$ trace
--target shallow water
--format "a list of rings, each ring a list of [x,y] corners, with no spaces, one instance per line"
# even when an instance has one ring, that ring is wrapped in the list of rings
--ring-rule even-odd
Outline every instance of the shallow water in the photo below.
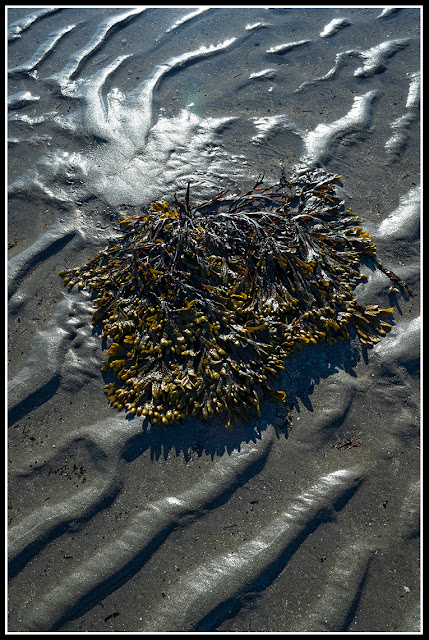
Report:
[[[419,293],[420,142],[419,121],[419,8],[384,11],[380,8],[272,9],[151,8],[9,9],[9,383],[10,631],[419,631],[419,298],[386,293],[390,283],[384,275],[367,270],[369,282],[356,291],[362,302],[395,307],[395,327],[371,352],[361,352],[353,342],[311,347],[289,361],[284,377],[293,411],[267,403],[260,419],[228,435],[218,420],[206,425],[194,420],[170,428],[151,428],[108,407],[102,388],[100,339],[92,333],[89,295],[64,289],[58,270],[81,265],[101,249],[115,232],[112,212],[182,193],[189,179],[195,199],[211,197],[222,189],[247,190],[263,172],[267,179],[318,165],[343,176],[344,197],[376,241],[379,259]]]

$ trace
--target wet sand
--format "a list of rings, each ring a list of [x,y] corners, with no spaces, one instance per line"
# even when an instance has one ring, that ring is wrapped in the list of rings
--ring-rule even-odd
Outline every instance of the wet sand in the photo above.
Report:
[[[22,8],[9,10],[9,357],[9,631],[112,632],[420,632],[420,438],[419,221],[420,217],[419,8],[383,12],[380,8],[275,9],[63,9],[49,12]],[[378,259],[407,282],[416,296],[389,293],[387,276],[362,266],[369,279],[355,291],[360,302],[394,308],[395,327],[370,351],[362,350],[355,340],[310,346],[288,360],[283,381],[289,405],[265,402],[260,417],[228,434],[219,418],[204,424],[195,419],[168,428],[129,418],[108,406],[103,387],[101,340],[92,330],[90,294],[64,288],[58,271],[83,264],[103,247],[114,232],[114,213],[181,192],[191,179],[195,197],[208,198],[221,189],[247,190],[259,174],[276,179],[283,165],[285,172],[318,165],[342,176],[344,198],[376,241]]]

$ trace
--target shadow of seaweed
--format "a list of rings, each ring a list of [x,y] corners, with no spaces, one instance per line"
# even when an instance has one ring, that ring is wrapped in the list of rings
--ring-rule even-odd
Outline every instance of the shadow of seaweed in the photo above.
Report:
[[[131,463],[149,449],[151,460],[167,459],[172,452],[175,456],[184,456],[185,461],[209,455],[212,461],[239,452],[250,443],[260,446],[269,427],[274,427],[277,439],[287,439],[293,410],[299,412],[303,410],[312,412],[311,396],[318,382],[342,370],[355,377],[354,368],[360,360],[360,351],[350,339],[330,345],[323,343],[309,345],[300,352],[288,358],[282,379],[278,379],[276,386],[285,390],[287,400],[283,403],[268,398],[261,404],[261,415],[244,424],[236,425],[232,432],[227,431],[221,414],[204,423],[196,417],[190,417],[183,422],[168,426],[152,425],[140,417],[127,417],[112,410],[112,419],[118,423],[117,438],[123,437],[122,445],[113,456],[103,453],[106,447],[101,442],[96,446],[96,442],[101,436],[96,427],[93,436],[85,435],[86,446],[96,447],[98,460],[102,456],[109,460],[107,484],[103,491],[96,491],[93,497],[81,514],[52,524],[48,533],[43,525],[40,535],[28,540],[20,552],[12,556],[10,566],[11,576],[17,575],[46,545],[73,528],[84,526],[94,514],[110,506],[120,491],[123,466]],[[226,489],[226,494],[217,495],[213,504],[206,507],[213,508],[229,498],[238,486],[234,483]],[[122,417],[127,427],[122,433],[120,426]],[[255,471],[251,468],[250,475],[261,469]],[[248,475],[245,476],[243,482],[247,482]],[[256,465],[261,464],[258,458]],[[92,437],[97,439],[92,443]]]
[[[292,412],[313,411],[311,396],[318,383],[341,370],[356,378],[354,369],[361,359],[366,357],[366,350],[354,346],[352,338],[330,345],[323,343],[306,346],[302,351],[286,359],[286,368],[281,378],[277,378],[275,387],[285,391],[285,403],[266,397],[261,405],[261,415],[258,419],[255,414],[249,422],[234,425],[233,432],[228,432],[225,428],[226,419],[220,414],[204,423],[194,417],[189,417],[182,423],[177,423],[170,426],[152,425],[138,417],[131,417],[127,419],[142,421],[142,432],[132,438],[122,454],[127,463],[134,460],[149,448],[152,460],[167,459],[170,452],[187,457],[209,455],[212,459],[239,450],[243,443],[256,442],[269,425],[274,426],[278,438],[287,438]]]

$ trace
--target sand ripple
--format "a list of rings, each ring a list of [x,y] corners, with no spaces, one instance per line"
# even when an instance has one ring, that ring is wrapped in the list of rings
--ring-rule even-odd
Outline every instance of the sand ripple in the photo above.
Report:
[[[65,291],[57,271],[84,263],[118,232],[111,213],[179,193],[191,179],[193,193],[204,199],[220,188],[245,189],[263,172],[270,176],[320,165],[343,175],[344,197],[376,239],[382,263],[396,271],[419,294],[419,46],[417,9],[348,9],[340,19],[336,9],[156,9],[152,8],[18,9],[11,10],[9,32],[9,392],[9,627],[11,631],[125,632],[208,631],[419,631],[419,376],[420,315],[417,298],[388,293],[388,279],[367,269],[369,283],[357,291],[366,301],[395,307],[395,326],[371,353],[361,352],[353,342],[314,346],[291,358],[284,375],[291,409],[266,402],[260,419],[228,435],[218,421],[203,425],[194,419],[176,428],[155,427],[110,411],[102,391],[100,338],[92,331],[89,294]]]

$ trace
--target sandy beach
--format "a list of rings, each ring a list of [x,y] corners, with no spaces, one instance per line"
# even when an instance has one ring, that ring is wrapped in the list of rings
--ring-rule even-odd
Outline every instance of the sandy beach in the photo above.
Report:
[[[344,8],[8,8],[8,377],[9,632],[105,633],[110,632],[252,632],[420,632],[420,157],[420,9]],[[91,294],[86,290],[66,289],[58,271],[82,265],[99,252],[116,232],[117,214],[182,194],[190,180],[194,198],[204,200],[227,188],[232,194],[248,190],[262,173],[268,181],[314,166],[341,176],[340,193],[375,241],[379,261],[403,279],[415,294],[391,291],[387,275],[362,265],[368,280],[355,289],[358,302],[394,308],[394,327],[372,350],[362,349],[356,339],[311,345],[286,360],[283,380],[287,403],[265,399],[260,416],[228,433],[219,417],[203,422],[194,417],[166,427],[111,408],[103,391],[102,342],[91,324]]]

